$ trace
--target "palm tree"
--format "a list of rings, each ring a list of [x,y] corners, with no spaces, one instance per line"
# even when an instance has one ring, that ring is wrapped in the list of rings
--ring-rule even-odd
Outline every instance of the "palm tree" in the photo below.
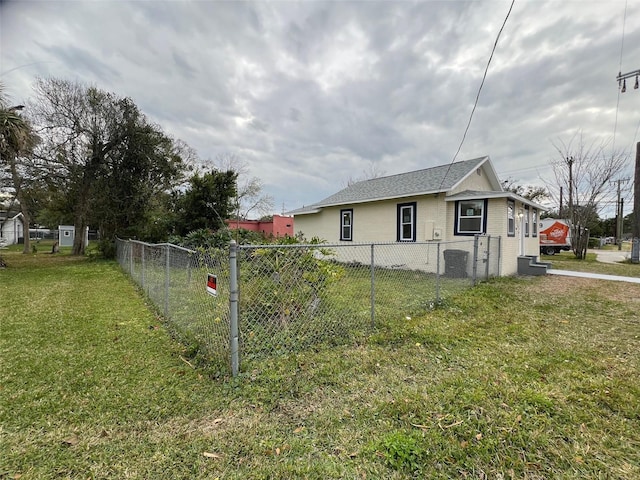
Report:
[[[18,113],[25,107],[21,105],[15,106],[9,106],[3,90],[4,85],[0,84],[0,168],[8,170],[15,191],[15,195],[20,204],[24,223],[24,246],[23,253],[30,253],[29,230],[30,219],[24,187],[24,179],[20,172],[18,160],[31,154],[37,138],[29,122]]]

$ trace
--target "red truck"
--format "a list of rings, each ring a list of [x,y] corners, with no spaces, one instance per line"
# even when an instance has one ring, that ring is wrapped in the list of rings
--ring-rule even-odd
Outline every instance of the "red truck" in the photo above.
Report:
[[[539,240],[540,252],[547,255],[553,255],[563,250],[567,251],[571,250],[571,231],[569,221],[561,219],[545,218],[540,221],[539,228]]]

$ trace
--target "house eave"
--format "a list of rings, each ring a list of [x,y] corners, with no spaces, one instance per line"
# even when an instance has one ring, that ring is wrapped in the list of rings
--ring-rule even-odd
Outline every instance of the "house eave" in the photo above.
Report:
[[[446,197],[444,201],[449,202],[464,200],[494,199],[501,198],[512,199],[510,200],[518,201],[524,204],[540,210],[546,211],[548,208],[523,197],[512,192],[504,191],[475,191],[473,192],[461,192],[457,194]]]

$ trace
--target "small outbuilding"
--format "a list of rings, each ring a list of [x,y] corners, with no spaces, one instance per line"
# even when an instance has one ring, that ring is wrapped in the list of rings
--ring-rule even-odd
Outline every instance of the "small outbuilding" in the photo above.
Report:
[[[71,226],[67,225],[58,225],[58,243],[60,247],[73,246],[75,234],[75,228],[72,224]]]
[[[73,246],[76,233],[75,230],[75,226],[71,225],[58,225],[58,245],[61,247],[68,247]],[[84,242],[85,248],[88,244],[88,226],[84,233]]]
[[[19,213],[14,216],[4,219],[5,220],[0,219],[0,236],[3,240],[1,243],[9,245],[20,243],[24,241],[24,230],[23,217],[22,213]]]

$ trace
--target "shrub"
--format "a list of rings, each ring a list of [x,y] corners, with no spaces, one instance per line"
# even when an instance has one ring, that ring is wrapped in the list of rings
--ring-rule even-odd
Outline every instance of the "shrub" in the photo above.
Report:
[[[253,318],[263,322],[277,322],[284,324],[303,318],[313,317],[320,307],[328,284],[336,281],[344,275],[344,268],[331,260],[334,252],[321,246],[322,241],[314,237],[309,243],[293,248],[288,248],[284,245],[301,243],[302,238],[288,238],[277,240],[281,248],[259,248],[246,251],[247,255],[241,260],[241,272],[244,288],[241,300],[243,310]]]

